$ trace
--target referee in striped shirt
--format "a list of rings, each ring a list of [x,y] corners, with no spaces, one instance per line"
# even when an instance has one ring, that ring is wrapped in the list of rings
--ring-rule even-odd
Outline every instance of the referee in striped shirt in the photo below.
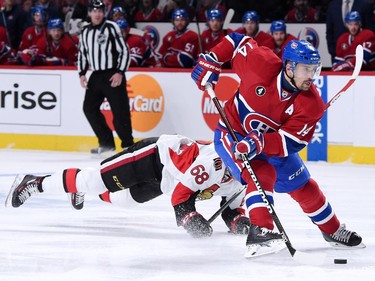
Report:
[[[89,6],[89,14],[91,19],[91,23],[84,27],[80,36],[80,43],[78,57],[78,68],[81,86],[86,89],[83,107],[84,113],[98,139],[99,147],[90,150],[92,154],[100,154],[106,152],[115,151],[115,144],[113,134],[99,108],[106,97],[113,113],[113,125],[117,134],[121,140],[121,147],[125,148],[133,144],[132,129],[130,115],[129,102],[126,87],[126,81],[125,72],[127,71],[130,61],[128,48],[124,41],[119,28],[116,23],[106,20],[104,13],[105,6],[101,0],[92,0]],[[92,72],[88,81],[86,77],[86,73],[90,67]]]

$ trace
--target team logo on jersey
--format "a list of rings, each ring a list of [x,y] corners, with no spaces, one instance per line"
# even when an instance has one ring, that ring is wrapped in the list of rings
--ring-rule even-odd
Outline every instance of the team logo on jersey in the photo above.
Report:
[[[217,157],[218,158],[213,159],[215,171],[221,170],[222,168],[222,162],[221,158]]]
[[[347,43],[343,43],[341,46],[342,50],[347,50],[348,48],[348,44]]]
[[[106,42],[107,36],[104,34],[102,33],[98,35],[97,42],[99,44],[104,44]]]
[[[318,32],[314,29],[310,27],[305,27],[299,32],[298,37],[298,39],[301,40],[305,40],[309,42],[316,48],[320,47],[319,46],[319,37]]]
[[[153,48],[155,49],[158,47],[160,39],[160,35],[158,31],[154,26],[148,25],[142,29],[146,32],[146,40],[150,42]]]
[[[277,131],[279,127],[280,129],[280,124],[278,124],[272,120],[268,118],[257,113],[252,112],[247,115],[242,122],[243,126],[247,133],[251,131],[256,129],[263,133]]]
[[[260,96],[264,96],[266,93],[266,89],[262,86],[257,86],[255,90],[256,95]]]

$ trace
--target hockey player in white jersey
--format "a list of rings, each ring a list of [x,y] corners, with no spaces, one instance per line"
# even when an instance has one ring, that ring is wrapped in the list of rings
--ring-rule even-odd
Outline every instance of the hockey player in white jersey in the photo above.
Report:
[[[72,195],[72,205],[77,209],[83,208],[84,193],[98,195],[104,201],[120,207],[130,207],[150,200],[162,194],[171,195],[171,201],[175,211],[177,225],[182,226],[194,237],[203,237],[212,235],[212,229],[208,221],[196,210],[195,201],[208,199],[215,195],[223,197],[221,204],[225,203],[226,197],[230,198],[233,194],[242,189],[242,185],[233,179],[222,161],[216,153],[212,144],[204,144],[180,135],[163,135],[158,138],[148,138],[138,142],[124,151],[104,160],[98,169],[90,168],[81,169],[77,168],[64,169],[51,175],[40,176],[28,175],[18,175],[13,184],[6,201],[6,206],[18,207],[24,204],[31,195],[41,193],[68,193]],[[247,234],[250,223],[241,206],[244,194],[240,194],[222,213],[222,217],[231,232],[238,234]]]

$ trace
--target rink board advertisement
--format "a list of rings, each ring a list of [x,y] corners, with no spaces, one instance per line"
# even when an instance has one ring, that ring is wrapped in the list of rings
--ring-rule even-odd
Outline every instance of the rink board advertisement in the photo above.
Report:
[[[76,69],[52,69],[2,68],[0,72],[0,145],[6,147],[40,149],[89,151],[90,147],[97,145],[96,139],[82,111],[84,91],[80,86]],[[190,77],[190,72],[178,70],[148,70],[134,69],[127,73],[127,85],[134,137],[138,139],[155,136],[179,133],[195,139],[212,140],[213,132],[219,118],[219,114],[208,95],[197,89]],[[374,112],[375,94],[371,90],[373,77],[370,72],[363,72],[356,82],[327,112],[318,125],[311,143],[307,151],[302,152],[303,157],[309,160],[345,161],[349,160],[362,163],[375,162],[375,116]],[[324,75],[315,82],[325,101],[333,97],[348,81],[350,72],[345,75]],[[215,90],[221,105],[233,95],[238,86],[238,76],[229,72],[223,72]],[[109,104],[104,100],[101,110],[108,122],[112,127],[112,115]]]

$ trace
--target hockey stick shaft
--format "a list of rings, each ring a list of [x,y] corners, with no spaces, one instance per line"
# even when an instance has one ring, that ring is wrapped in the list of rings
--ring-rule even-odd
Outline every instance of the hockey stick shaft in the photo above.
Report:
[[[228,200],[214,213],[208,221],[209,225],[210,224],[227,208],[242,192],[248,187],[245,185],[239,190]]]
[[[357,78],[360,72],[363,62],[363,49],[362,45],[358,45],[356,48],[356,61],[354,70],[351,77],[344,87],[326,104],[325,109],[326,110],[344,93],[353,85]]]
[[[227,32],[227,31],[229,27],[229,25],[233,18],[234,14],[235,13],[233,9],[229,9],[225,17],[224,21],[223,26],[222,28],[225,33],[226,36]]]
[[[247,156],[243,156],[242,159],[244,164],[246,168],[249,172],[252,180],[262,198],[263,201],[267,208],[267,209],[272,217],[275,224],[279,231],[282,235],[284,239],[286,245],[292,257],[295,255],[296,251],[292,245],[278,217],[273,207],[269,202],[267,198],[266,194],[262,186],[250,164],[250,162]],[[214,104],[218,111],[220,116],[234,141],[238,142],[239,141],[235,133],[233,128],[230,123],[213,89],[211,84],[206,85],[206,89]]]

